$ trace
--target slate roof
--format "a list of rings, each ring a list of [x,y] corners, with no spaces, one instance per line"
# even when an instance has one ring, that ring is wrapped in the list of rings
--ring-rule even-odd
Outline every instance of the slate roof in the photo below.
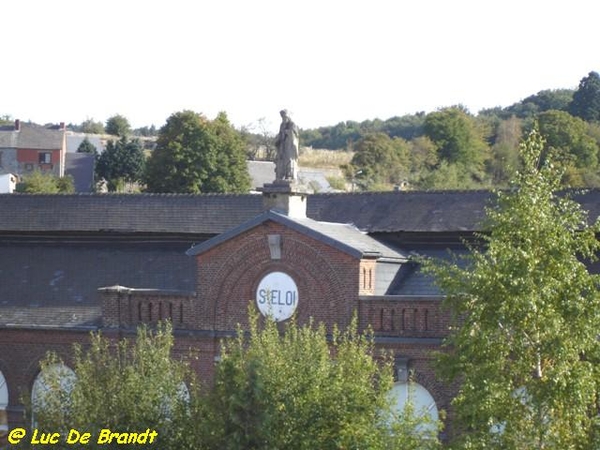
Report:
[[[383,258],[400,261],[406,260],[406,256],[365,234],[352,225],[346,224],[318,222],[308,218],[294,218],[271,211],[267,211],[262,214],[216,237],[195,246],[187,251],[187,255],[198,255],[226,241],[267,221],[274,221],[331,246],[356,258],[372,257],[377,258]]]
[[[19,131],[16,132],[13,125],[3,126],[0,127],[0,148],[34,149],[45,150],[55,150],[62,149],[65,142],[65,131],[61,130],[48,128],[40,125],[25,123],[21,122]]]
[[[255,194],[219,194],[197,195],[157,194],[88,194],[66,195],[0,194],[0,231],[31,232],[105,232],[202,234],[214,236],[236,227],[263,212],[262,196]],[[420,232],[467,232],[479,230],[485,208],[493,195],[488,191],[440,191],[424,192],[401,192],[314,194],[307,197],[307,216],[316,221],[354,224],[358,229],[371,233]],[[595,221],[600,215],[600,190],[592,189],[572,196],[589,214],[590,221]]]
[[[134,288],[195,291],[196,286],[196,267],[194,259],[185,255],[185,251],[192,246],[193,241],[165,242],[121,242],[113,240],[72,242],[63,240],[52,241],[4,237],[0,243],[0,325],[11,323],[56,325],[59,321],[70,326],[92,322],[99,316],[97,288],[119,284]]]
[[[123,195],[103,194],[47,195],[24,194],[0,194],[0,232],[83,232],[158,233],[193,234],[215,235],[234,227],[260,213],[262,209],[262,197],[258,195],[181,195],[159,194]]]
[[[352,223],[360,229],[373,233],[402,232],[468,232],[481,230],[481,223],[485,216],[485,209],[493,199],[493,192],[480,190],[470,191],[416,191],[376,192],[337,194],[319,194],[308,197],[307,215],[316,220],[348,223]],[[600,188],[572,192],[572,198],[580,204],[583,210],[588,212],[588,218],[591,224],[600,217]]]
[[[66,151],[69,153],[76,153],[83,140],[87,137],[91,144],[95,146],[98,153],[102,153],[104,150],[104,146],[101,139],[98,135],[87,135],[83,133],[74,133],[70,132],[67,133],[66,142],[67,146]]]
[[[73,177],[74,182],[75,192],[82,193],[88,193],[92,192],[92,187],[94,180],[94,170],[95,156],[91,154],[79,153],[66,153],[65,164],[65,174]]]

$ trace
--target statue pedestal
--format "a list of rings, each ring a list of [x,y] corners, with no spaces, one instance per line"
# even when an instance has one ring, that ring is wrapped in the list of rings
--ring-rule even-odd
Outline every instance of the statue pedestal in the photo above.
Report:
[[[282,180],[277,180],[272,183],[265,183],[263,187],[258,189],[263,195],[263,206],[265,210],[272,210],[281,214],[284,214],[290,217],[301,218],[306,218],[306,207],[308,191],[305,187],[298,185],[294,182]]]

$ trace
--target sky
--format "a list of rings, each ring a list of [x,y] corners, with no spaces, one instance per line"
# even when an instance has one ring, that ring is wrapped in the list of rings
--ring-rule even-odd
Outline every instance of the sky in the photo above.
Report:
[[[341,121],[383,119],[460,104],[475,114],[485,107],[508,106],[544,89],[575,88],[590,71],[600,71],[597,31],[600,3],[591,0],[239,0],[12,0],[1,3],[0,16],[2,47],[0,114],[38,123],[80,123],[87,119],[104,122],[116,113],[125,116],[134,128],[153,125],[160,128],[171,114],[188,109],[212,118],[224,110],[235,127],[259,128],[259,120],[270,130],[278,128],[280,109],[288,109],[295,123],[304,129],[335,125]]]

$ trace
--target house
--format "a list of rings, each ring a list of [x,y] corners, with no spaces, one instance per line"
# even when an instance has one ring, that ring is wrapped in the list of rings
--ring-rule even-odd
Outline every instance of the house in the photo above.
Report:
[[[12,173],[20,176],[36,170],[44,172],[50,172],[60,177],[64,176],[65,170],[66,140],[66,134],[64,122],[57,126],[43,126],[15,120],[14,125],[8,125],[0,126],[0,173]]]
[[[193,366],[202,380],[210,380],[220,353],[220,340],[235,333],[236,324],[247,325],[246,309],[250,301],[262,312],[284,323],[293,314],[301,324],[312,318],[329,326],[348,324],[353,314],[357,314],[360,328],[373,327],[377,347],[394,354],[397,378],[394,392],[400,407],[409,395],[416,407],[423,406],[434,419],[442,409],[452,418],[451,400],[456,389],[439,381],[433,372],[431,351],[439,349],[448,329],[449,313],[440,307],[442,295],[412,259],[414,254],[443,256],[449,250],[465,252],[464,240],[478,233],[491,192],[482,191],[351,193],[307,195],[289,186],[265,185],[262,195],[244,194],[181,195],[159,194],[123,195],[36,195],[24,194],[0,195],[0,327],[0,433],[22,422],[22,392],[36,393],[40,361],[49,349],[61,356],[68,367],[72,343],[86,343],[92,330],[116,337],[133,336],[138,324],[155,324],[162,319],[172,320],[177,352],[183,356],[194,348]],[[600,215],[600,189],[573,195],[593,221]],[[415,380],[408,386],[409,371]]]
[[[0,175],[0,193],[12,193],[15,189],[17,184],[18,178],[17,176],[11,173],[4,173]]]

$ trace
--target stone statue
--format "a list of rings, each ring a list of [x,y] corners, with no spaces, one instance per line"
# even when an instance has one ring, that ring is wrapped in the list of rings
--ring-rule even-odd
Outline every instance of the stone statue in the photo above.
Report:
[[[297,177],[297,164],[299,153],[299,131],[297,127],[289,116],[287,110],[281,110],[280,114],[282,118],[278,136],[276,138],[275,143],[277,150],[277,154],[275,164],[276,181],[296,181]]]

